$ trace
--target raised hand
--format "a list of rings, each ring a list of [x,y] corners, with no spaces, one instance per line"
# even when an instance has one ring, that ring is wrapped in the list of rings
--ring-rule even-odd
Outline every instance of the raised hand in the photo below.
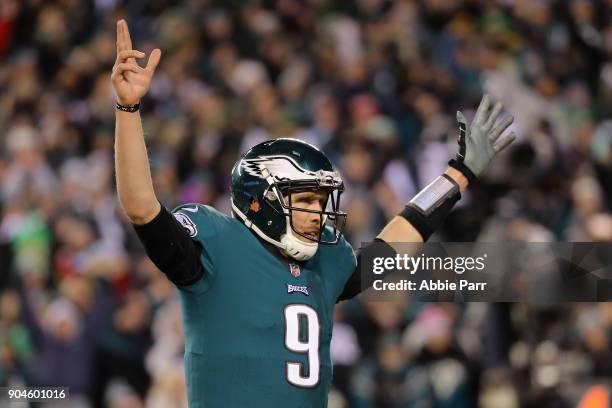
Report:
[[[506,117],[496,125],[496,120],[502,109],[502,104],[498,102],[490,112],[490,96],[485,94],[481,101],[474,118],[469,127],[467,125],[467,121],[461,111],[457,111],[457,121],[459,122],[460,134],[458,140],[459,146],[459,150],[457,154],[456,161],[466,166],[476,177],[482,174],[486,169],[496,154],[503,150],[517,138],[514,132],[508,134],[502,135],[514,120],[513,116]]]
[[[117,38],[116,42],[117,50],[117,57],[112,71],[111,78],[113,86],[117,95],[118,103],[122,105],[134,105],[139,103],[141,98],[147,93],[150,87],[152,77],[159,62],[161,57],[161,50],[156,48],[151,53],[145,68],[140,67],[135,60],[145,58],[145,53],[133,49],[128,27],[126,21],[122,19],[117,22]]]

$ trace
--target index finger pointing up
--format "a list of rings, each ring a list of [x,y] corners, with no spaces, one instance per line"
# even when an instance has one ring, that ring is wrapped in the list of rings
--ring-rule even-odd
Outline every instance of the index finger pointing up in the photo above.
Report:
[[[117,54],[118,54],[125,49],[125,47],[123,41],[122,31],[123,27],[121,21],[122,23],[122,20],[118,20],[120,21],[117,21],[116,30],[116,42]]]
[[[131,50],[132,48],[132,43],[127,23],[123,18],[120,22],[122,26],[122,33],[123,41],[127,50]]]
[[[132,44],[127,23],[124,19],[120,19],[117,23],[117,52],[118,56],[121,51],[126,51],[132,50]],[[130,63],[135,63],[135,58],[130,58],[126,61]]]

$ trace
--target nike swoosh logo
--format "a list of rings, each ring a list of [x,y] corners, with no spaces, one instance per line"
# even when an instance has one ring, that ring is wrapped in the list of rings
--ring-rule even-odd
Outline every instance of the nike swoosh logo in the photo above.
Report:
[[[194,206],[193,208],[186,207],[182,209],[185,210],[189,212],[196,213],[198,212],[198,206]]]

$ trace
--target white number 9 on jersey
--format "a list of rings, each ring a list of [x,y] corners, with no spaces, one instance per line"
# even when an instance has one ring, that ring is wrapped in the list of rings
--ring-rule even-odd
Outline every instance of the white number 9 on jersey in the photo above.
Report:
[[[320,375],[319,342],[320,344],[320,327],[317,312],[309,306],[304,304],[290,304],[285,309],[285,320],[286,324],[285,337],[285,346],[290,350],[297,353],[307,354],[308,358],[308,376],[303,376],[303,363],[288,361],[286,365],[287,380],[294,386],[312,388],[318,384]],[[306,341],[301,341],[300,330],[300,317],[306,320],[308,329]]]

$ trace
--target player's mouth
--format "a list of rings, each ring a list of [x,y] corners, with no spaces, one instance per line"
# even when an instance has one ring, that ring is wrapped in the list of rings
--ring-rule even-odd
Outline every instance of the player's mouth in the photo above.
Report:
[[[309,231],[303,233],[306,237],[314,241],[318,241],[319,236],[319,232],[317,231]]]

